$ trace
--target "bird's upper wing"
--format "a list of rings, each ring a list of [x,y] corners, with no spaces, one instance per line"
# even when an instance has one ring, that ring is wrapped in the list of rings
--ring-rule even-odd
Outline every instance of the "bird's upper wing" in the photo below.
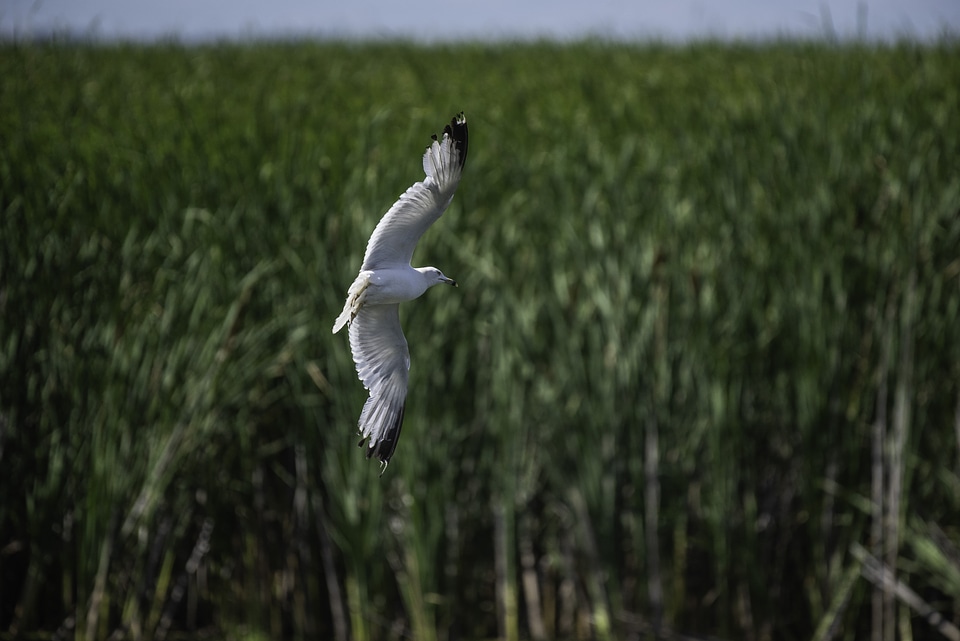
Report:
[[[425,230],[442,215],[452,199],[461,177],[467,153],[468,133],[465,117],[461,112],[446,126],[440,141],[434,135],[432,144],[426,149],[423,158],[423,166],[426,176],[424,180],[411,186],[387,212],[377,225],[368,242],[361,270],[376,269],[381,266],[395,264],[406,265],[410,263],[416,245]]]
[[[382,463],[388,463],[396,447],[402,425],[410,364],[408,347],[399,322],[398,304],[362,306],[349,326],[349,336],[351,349],[359,377],[370,394],[359,418],[360,446],[369,438],[367,457],[377,456]]]

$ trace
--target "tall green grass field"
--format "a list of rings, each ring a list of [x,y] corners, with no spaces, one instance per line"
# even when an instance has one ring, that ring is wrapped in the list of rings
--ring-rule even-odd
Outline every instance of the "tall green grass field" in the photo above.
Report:
[[[960,622],[960,47],[949,39],[933,44],[617,44],[604,42],[446,45],[315,43],[99,45],[59,41],[0,44],[0,638],[381,640],[778,639],[949,638]],[[469,157],[454,203],[420,241],[414,264],[438,266],[461,287],[436,289],[400,308],[412,362],[404,428],[385,474],[357,445],[357,420],[365,398],[344,335],[330,333],[373,228],[400,193],[423,176],[421,155],[430,137],[462,109],[470,125]]]

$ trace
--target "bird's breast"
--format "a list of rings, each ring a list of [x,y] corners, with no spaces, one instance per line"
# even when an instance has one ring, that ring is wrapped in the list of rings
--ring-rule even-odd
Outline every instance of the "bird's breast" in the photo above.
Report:
[[[371,270],[366,302],[370,304],[393,304],[415,299],[425,292],[426,286],[422,275],[412,268]]]

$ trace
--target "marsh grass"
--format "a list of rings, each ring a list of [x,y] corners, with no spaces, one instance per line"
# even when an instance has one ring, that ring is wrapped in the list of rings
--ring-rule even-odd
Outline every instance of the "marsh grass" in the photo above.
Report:
[[[6,636],[57,629],[63,637],[162,639],[175,631],[213,628],[230,637],[259,638],[616,638],[666,629],[731,638],[809,638],[815,631],[859,639],[870,624],[870,583],[854,580],[852,546],[870,544],[871,519],[899,524],[887,542],[900,577],[943,612],[958,611],[958,411],[960,404],[960,56],[955,43],[874,47],[812,44],[633,46],[596,43],[440,46],[317,44],[91,46],[53,43],[0,48],[0,628]],[[425,137],[461,108],[471,123],[471,155],[453,207],[422,241],[416,260],[444,268],[462,287],[429,294],[401,311],[414,362],[403,439],[385,475],[355,447],[355,422],[364,398],[344,338],[329,333],[373,225],[417,175]],[[871,505],[876,477],[891,504]]]

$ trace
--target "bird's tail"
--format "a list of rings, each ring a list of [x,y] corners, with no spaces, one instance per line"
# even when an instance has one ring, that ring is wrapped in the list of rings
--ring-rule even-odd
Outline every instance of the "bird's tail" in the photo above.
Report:
[[[361,307],[364,299],[363,295],[369,283],[370,276],[370,272],[361,272],[352,284],[348,291],[348,295],[343,309],[334,324],[332,331],[335,334],[352,321]]]
[[[423,157],[423,167],[426,175],[433,178],[439,185],[455,184],[459,179],[466,160],[468,144],[468,130],[465,116],[462,112],[451,120],[450,124],[445,126],[442,137],[439,142],[435,134],[433,138],[433,142],[426,150]]]

